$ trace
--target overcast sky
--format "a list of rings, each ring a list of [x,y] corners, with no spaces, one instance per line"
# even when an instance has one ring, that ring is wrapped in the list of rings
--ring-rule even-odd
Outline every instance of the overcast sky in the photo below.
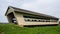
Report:
[[[0,22],[8,22],[7,19],[5,15],[6,9],[7,11],[8,6],[11,6],[24,9],[36,12],[45,14],[54,16],[60,18],[60,0],[0,0]]]

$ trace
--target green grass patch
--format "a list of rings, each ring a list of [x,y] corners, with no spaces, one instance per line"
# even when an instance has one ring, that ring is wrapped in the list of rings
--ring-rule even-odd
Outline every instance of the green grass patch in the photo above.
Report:
[[[14,24],[0,24],[0,34],[3,34],[1,33],[6,34],[60,34],[60,26],[47,26],[35,27],[21,27],[17,26]]]

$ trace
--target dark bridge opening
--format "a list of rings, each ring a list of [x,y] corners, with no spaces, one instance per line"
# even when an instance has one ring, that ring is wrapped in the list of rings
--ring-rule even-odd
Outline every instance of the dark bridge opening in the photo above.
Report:
[[[8,13],[8,18],[9,22],[16,24],[17,24],[16,18],[15,17],[13,13],[13,12],[9,14]]]

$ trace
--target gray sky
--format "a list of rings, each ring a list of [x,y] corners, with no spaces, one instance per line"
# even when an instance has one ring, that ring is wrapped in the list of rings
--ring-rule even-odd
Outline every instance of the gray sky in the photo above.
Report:
[[[54,16],[60,18],[60,0],[0,0],[0,22],[8,22],[7,19],[5,15],[6,9],[7,11],[8,6],[12,6],[24,9],[29,10],[36,12],[45,14]]]

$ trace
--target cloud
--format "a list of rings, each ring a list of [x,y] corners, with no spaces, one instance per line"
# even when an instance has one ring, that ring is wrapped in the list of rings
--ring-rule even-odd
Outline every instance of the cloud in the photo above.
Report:
[[[60,5],[59,4],[59,0],[33,0],[35,1],[23,3],[21,6],[22,8],[30,10],[37,12],[44,13],[50,15],[52,15],[58,17],[59,14],[58,14],[60,10],[58,10]],[[58,3],[57,4],[57,2],[58,2]],[[55,12],[57,13],[54,13]]]
[[[4,14],[5,14],[6,11],[8,6],[10,6],[10,5],[15,7],[22,8],[28,10],[34,11],[40,13],[42,13],[54,16],[59,17],[60,17],[59,13],[60,15],[60,0],[0,0],[0,21],[4,21],[5,22],[6,21],[7,23],[7,20]]]

